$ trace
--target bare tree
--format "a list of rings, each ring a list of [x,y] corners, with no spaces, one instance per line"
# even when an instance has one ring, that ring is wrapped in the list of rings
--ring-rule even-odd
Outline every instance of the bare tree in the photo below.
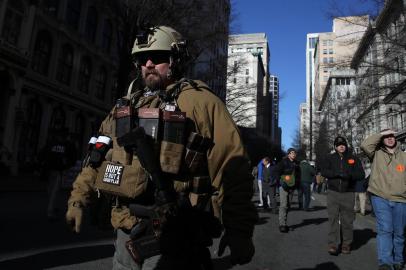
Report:
[[[245,83],[240,80],[245,80],[245,76],[241,75],[249,63],[245,58],[240,57],[237,55],[230,55],[229,58],[227,70],[227,80],[226,101],[226,105],[233,119],[238,126],[252,127],[256,127],[256,118],[258,115],[257,109],[258,103],[257,104],[258,87],[257,83]],[[254,81],[252,77],[250,81]],[[261,91],[262,91],[261,83],[260,85]]]
[[[307,147],[306,145],[301,143],[301,139],[300,132],[299,128],[296,128],[294,132],[292,144],[292,147],[296,150],[297,156],[297,160],[304,160],[308,158],[306,155],[306,151]]]
[[[358,0],[363,5],[356,5],[352,3],[350,7],[345,7],[338,1],[330,1],[330,10],[326,12],[328,16],[345,20],[346,16],[353,15],[370,14],[371,20],[364,34],[353,39],[348,39],[347,42],[357,44],[357,48],[354,55],[342,59],[333,65],[337,68],[345,67],[354,69],[356,73],[356,82],[357,88],[355,96],[346,106],[351,107],[351,114],[345,115],[340,112],[340,108],[331,105],[330,119],[336,117],[337,121],[348,122],[347,127],[340,127],[348,129],[347,133],[355,145],[369,132],[376,132],[385,127],[390,127],[401,130],[406,128],[406,41],[406,17],[405,4],[403,0]],[[326,123],[328,130],[335,130]],[[348,19],[348,23],[358,24]],[[354,9],[360,6],[365,9]],[[332,99],[331,103],[337,101]]]

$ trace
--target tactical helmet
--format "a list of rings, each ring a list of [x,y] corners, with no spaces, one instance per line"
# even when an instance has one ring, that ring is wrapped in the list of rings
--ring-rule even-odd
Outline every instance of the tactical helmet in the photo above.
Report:
[[[171,52],[174,50],[179,50],[179,47],[183,45],[184,41],[182,38],[181,34],[172,28],[167,26],[157,26],[153,27],[141,32],[137,37],[134,43],[132,51],[132,55],[135,55],[139,53],[150,51],[167,51]]]
[[[135,41],[132,50],[132,55],[134,58],[136,66],[140,67],[137,63],[137,56],[150,52],[154,51],[167,52],[170,54],[170,61],[171,75],[176,77],[182,74],[183,64],[188,54],[186,47],[186,41],[183,39],[181,34],[174,29],[170,27],[166,26],[155,26],[140,32]]]

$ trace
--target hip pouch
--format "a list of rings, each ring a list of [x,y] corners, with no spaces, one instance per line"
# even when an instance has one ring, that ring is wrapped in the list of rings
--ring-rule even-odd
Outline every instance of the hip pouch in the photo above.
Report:
[[[295,174],[293,173],[291,174],[281,175],[281,183],[287,185],[285,186],[291,187],[295,186]]]
[[[192,132],[189,137],[186,147],[185,162],[186,167],[188,168],[191,173],[196,173],[197,171],[202,169],[202,167],[207,166],[207,151],[213,144],[212,140],[197,133]]]
[[[163,136],[161,144],[160,155],[160,163],[162,171],[167,173],[178,174],[181,164],[184,147],[184,137],[186,117],[186,113],[178,111],[164,111],[163,116]]]
[[[148,176],[144,169],[141,166],[138,160],[134,158],[131,165],[126,165],[114,162],[108,161],[104,161],[98,169],[98,173],[96,178],[94,187],[99,190],[104,192],[126,198],[132,199],[143,193],[146,190],[148,181]]]

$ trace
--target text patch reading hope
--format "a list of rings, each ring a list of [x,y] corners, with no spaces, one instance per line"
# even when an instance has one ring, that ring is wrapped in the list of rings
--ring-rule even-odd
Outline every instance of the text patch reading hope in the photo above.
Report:
[[[120,165],[111,164],[107,164],[106,169],[104,175],[103,182],[116,185],[120,185],[121,180],[123,172],[124,166]]]

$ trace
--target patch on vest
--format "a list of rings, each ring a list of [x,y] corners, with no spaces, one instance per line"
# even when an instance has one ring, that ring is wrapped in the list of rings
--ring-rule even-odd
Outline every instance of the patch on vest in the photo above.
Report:
[[[109,164],[107,164],[103,179],[102,181],[105,183],[116,185],[120,185],[123,173],[124,167],[123,165]]]

